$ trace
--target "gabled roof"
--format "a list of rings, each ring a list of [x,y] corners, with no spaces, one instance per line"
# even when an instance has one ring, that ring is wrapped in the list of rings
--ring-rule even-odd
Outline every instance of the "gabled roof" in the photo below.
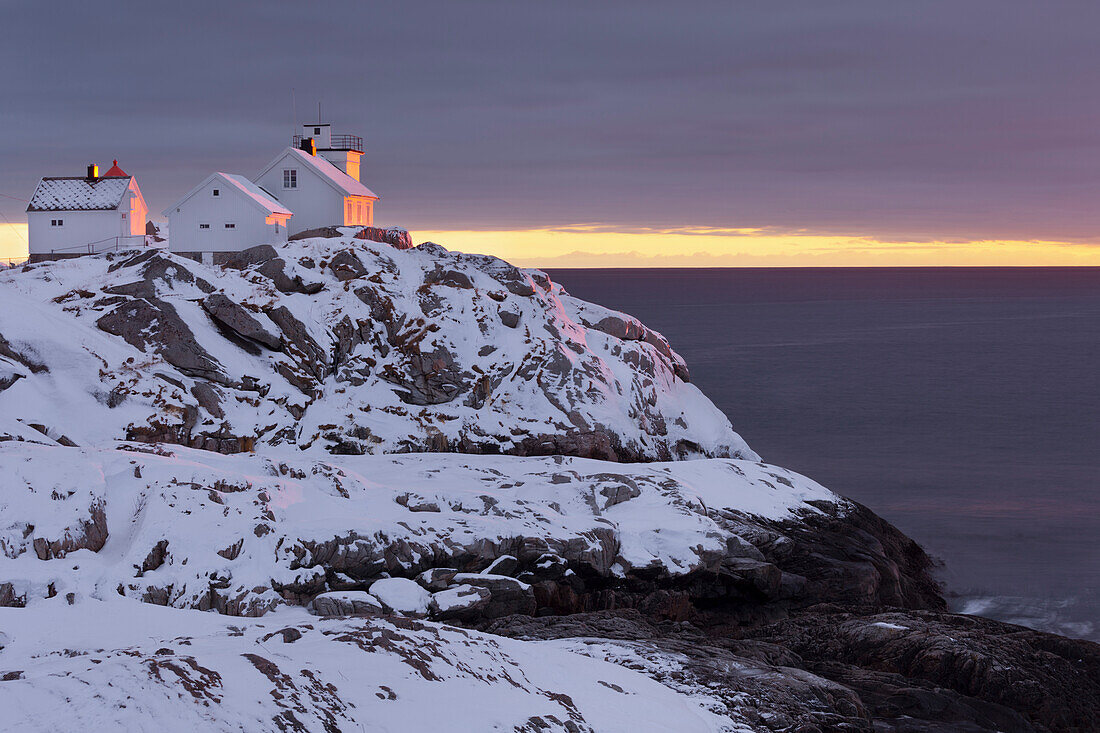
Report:
[[[189,199],[212,182],[217,180],[224,184],[227,190],[234,191],[244,196],[255,206],[268,215],[282,215],[291,216],[293,213],[270,193],[241,175],[215,172],[201,182],[177,202],[163,211],[163,215],[168,216],[170,212],[181,206]]]
[[[133,177],[125,177],[103,177],[93,180],[82,177],[48,177],[41,180],[28,204],[27,211],[79,211],[114,210],[119,207]]]
[[[319,156],[313,156],[296,148],[288,147],[267,165],[256,178],[262,177],[289,155],[295,158],[295,162],[310,168],[315,172],[327,183],[344,196],[362,196],[377,200],[379,197],[363,184],[345,173],[328,161]]]

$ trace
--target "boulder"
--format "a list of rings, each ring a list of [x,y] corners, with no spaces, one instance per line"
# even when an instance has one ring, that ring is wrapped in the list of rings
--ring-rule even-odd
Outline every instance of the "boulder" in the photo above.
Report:
[[[491,592],[488,588],[474,586],[467,584],[461,584],[432,594],[429,608],[431,617],[436,620],[473,620],[483,617],[485,608],[490,605],[492,598]]]
[[[274,247],[270,245],[265,244],[249,248],[232,254],[226,261],[222,267],[241,270],[254,265],[262,264],[270,260],[277,258],[278,254]]]
[[[281,339],[262,324],[245,308],[231,300],[224,293],[215,293],[203,299],[203,308],[217,323],[244,338],[258,343],[273,351],[278,351],[282,349]]]
[[[432,596],[428,592],[414,581],[404,578],[389,578],[374,582],[370,587],[370,593],[379,600],[387,611],[413,617],[422,617],[428,615]]]
[[[336,591],[318,594],[309,605],[310,613],[320,616],[381,615],[384,611],[383,606],[377,598],[365,591]]]
[[[490,594],[490,600],[479,608],[480,618],[489,619],[515,614],[534,614],[537,606],[534,592],[531,586],[514,578],[500,575],[465,573],[458,573],[453,578],[453,583],[486,589]]]
[[[407,230],[395,227],[388,228],[384,229],[376,227],[365,227],[354,235],[356,239],[362,239],[389,244],[397,249],[409,249],[413,247],[411,236]]]
[[[459,571],[452,568],[431,568],[420,573],[417,577],[417,581],[424,587],[430,591],[440,591],[445,589],[451,585],[454,577]]]

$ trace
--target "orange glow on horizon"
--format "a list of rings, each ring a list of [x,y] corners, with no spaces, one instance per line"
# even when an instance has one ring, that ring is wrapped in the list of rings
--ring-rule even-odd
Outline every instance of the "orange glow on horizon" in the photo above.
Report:
[[[870,237],[848,237],[807,233],[779,234],[756,230],[672,230],[657,232],[607,232],[598,227],[504,231],[412,231],[414,242],[434,241],[450,249],[474,253],[492,254],[524,267],[755,267],[966,266],[1100,266],[1100,245],[1050,241],[882,242]]]
[[[452,250],[495,255],[523,267],[796,267],[923,266],[1100,266],[1100,244],[1018,240],[951,242],[881,242],[869,237],[845,237],[807,233],[779,234],[758,230],[679,229],[656,232],[613,232],[597,225],[557,229],[495,230],[412,230],[414,242],[434,241]],[[27,225],[0,223],[0,261],[27,257]]]

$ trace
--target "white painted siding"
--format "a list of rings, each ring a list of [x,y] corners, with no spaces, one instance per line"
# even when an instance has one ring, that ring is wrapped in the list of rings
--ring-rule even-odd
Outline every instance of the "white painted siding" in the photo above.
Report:
[[[362,155],[360,152],[347,150],[318,150],[318,155],[322,157],[356,180],[361,180],[360,175],[360,163]]]
[[[215,178],[179,206],[169,211],[169,248],[175,252],[216,252],[237,251],[261,244],[272,244],[286,241],[288,234],[285,223],[265,223],[268,216],[236,188],[223,180]],[[219,190],[219,196],[212,195],[215,189]]]
[[[304,138],[314,138],[317,148],[328,148],[331,144],[331,123],[321,123],[319,124],[303,124],[302,129],[302,134]]]
[[[96,211],[69,211],[27,212],[29,249],[29,254],[76,254],[144,246],[144,219],[142,223],[142,237],[124,237],[126,230],[122,225],[128,220],[122,220],[120,211],[116,210]],[[63,226],[51,226],[51,220],[62,220]]]
[[[257,184],[274,194],[280,202],[295,214],[289,222],[291,235],[313,228],[345,224],[344,196],[307,166],[287,157],[274,166],[265,174],[254,180]],[[285,188],[283,170],[296,170],[297,188]]]
[[[122,233],[134,236],[144,236],[146,222],[148,218],[148,209],[137,185],[136,178],[131,178],[129,189],[120,208],[126,215],[126,223],[121,225]]]

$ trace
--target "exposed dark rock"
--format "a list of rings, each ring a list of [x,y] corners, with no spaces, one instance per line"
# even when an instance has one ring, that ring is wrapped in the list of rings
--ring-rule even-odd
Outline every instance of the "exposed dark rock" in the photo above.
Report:
[[[391,369],[381,373],[383,379],[402,388],[398,394],[404,402],[415,405],[441,404],[452,401],[467,390],[466,377],[458,368],[449,351],[441,346],[429,353],[421,353],[417,350],[409,353],[404,363],[405,371],[401,372]]]
[[[459,271],[441,268],[438,268],[427,273],[424,281],[426,285],[441,285],[463,289],[472,289],[473,285],[469,277],[465,274]]]
[[[23,607],[26,603],[26,595],[17,595],[13,584],[9,582],[0,582],[0,607]]]
[[[227,268],[236,269],[244,269],[253,265],[261,264],[278,257],[277,252],[273,246],[264,244],[237,252],[230,256],[226,261],[223,266]]]
[[[317,379],[324,379],[329,370],[330,364],[328,353],[322,349],[309,333],[305,325],[298,319],[284,306],[279,306],[267,311],[267,315],[282,331],[288,343],[288,352],[293,356],[297,356],[300,366],[305,370],[311,371]]]
[[[337,280],[344,281],[365,276],[368,272],[364,265],[354,253],[348,250],[342,250],[334,255],[327,265]]]
[[[354,235],[356,239],[364,239],[381,243],[389,244],[397,249],[411,249],[413,245],[411,237],[408,231],[404,229],[393,227],[384,229],[376,227],[365,227]]]
[[[429,608],[431,618],[438,621],[457,620],[467,621],[487,617],[488,610],[493,601],[491,591],[487,588],[466,584],[462,584],[440,593],[434,594]],[[446,601],[446,605],[441,605],[442,600]]]
[[[256,342],[271,350],[278,351],[282,348],[281,340],[256,319],[247,309],[231,300],[225,295],[221,293],[215,293],[203,299],[203,307],[216,322],[229,329],[243,338]]]
[[[256,269],[257,273],[269,279],[278,291],[288,294],[294,293],[315,294],[323,290],[323,284],[318,282],[305,283],[299,275],[291,277],[285,272],[286,261],[277,257],[266,261]]]
[[[143,350],[150,346],[166,361],[187,375],[224,383],[227,379],[220,364],[199,345],[192,331],[171,305],[157,299],[143,300],[134,299],[121,304],[97,320],[96,325],[103,331],[121,337],[134,347]]]
[[[0,357],[5,357],[14,361],[28,368],[31,372],[36,374],[49,371],[47,366],[39,362],[34,358],[26,354],[16,351],[12,345],[0,333]],[[14,383],[14,377],[9,384]]]
[[[533,589],[528,585],[511,577],[483,574],[459,573],[452,580],[457,585],[466,585],[487,590],[490,596],[487,602],[479,607],[478,616],[482,619],[490,619],[515,614],[531,615],[535,613],[536,605]]]
[[[1100,644],[1073,640],[981,618],[931,611],[896,611],[867,615],[813,610],[786,620],[746,632],[746,636],[783,646],[802,657],[806,668],[858,691],[877,716],[897,720],[907,717],[961,726],[966,723],[982,730],[1021,731],[1094,731],[1100,704]]]
[[[108,535],[107,519],[103,504],[97,502],[90,505],[88,518],[80,521],[75,527],[66,528],[63,534],[54,538],[37,536],[33,540],[33,549],[40,560],[65,557],[69,553],[83,548],[97,553],[106,542]]]
[[[336,238],[344,236],[339,227],[333,226],[321,227],[306,230],[290,236],[288,241],[294,241],[311,238]]]

